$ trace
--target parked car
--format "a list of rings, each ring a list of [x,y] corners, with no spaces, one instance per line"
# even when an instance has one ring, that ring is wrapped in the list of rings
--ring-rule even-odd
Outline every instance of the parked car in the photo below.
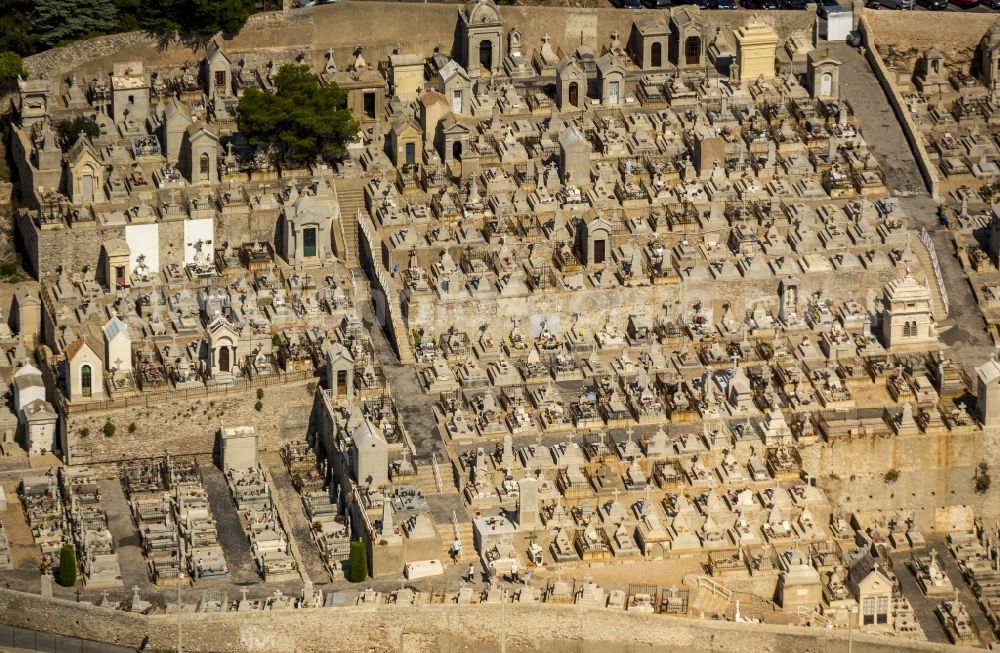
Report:
[[[707,0],[674,0],[672,4],[675,6],[684,5],[693,5],[698,7],[702,9],[706,9],[708,7]]]
[[[747,9],[780,9],[780,0],[743,0],[743,6]]]
[[[647,7],[651,9],[665,9],[670,8],[673,4],[672,0],[643,0],[643,4]]]
[[[804,10],[807,4],[807,0],[781,0],[781,6],[783,9],[794,10]]]
[[[905,9],[914,9],[914,0],[879,0],[880,5],[887,8],[900,10]]]
[[[624,9],[630,9],[635,10],[642,9],[642,3],[638,0],[617,0],[617,7]]]
[[[708,7],[712,9],[737,9],[738,7],[737,3],[733,0],[708,0]]]
[[[830,14],[845,11],[836,0],[821,0],[817,9],[817,14],[822,17],[826,17]]]
[[[1000,9],[1000,0],[981,0],[981,4],[991,9],[995,10]]]
[[[952,4],[960,8],[964,9],[968,9],[973,8],[979,5],[979,0],[951,0]]]
[[[923,6],[929,10],[942,10],[946,8],[948,4],[948,0],[917,0],[917,3]]]

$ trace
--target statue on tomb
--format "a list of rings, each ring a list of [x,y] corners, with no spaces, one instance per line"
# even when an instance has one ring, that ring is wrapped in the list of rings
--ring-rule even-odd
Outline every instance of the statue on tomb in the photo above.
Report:
[[[740,81],[740,66],[738,62],[734,61],[730,64],[729,71],[729,79],[730,83],[734,85],[738,85]]]
[[[513,57],[519,57],[522,55],[521,48],[521,34],[516,25],[515,25],[509,34],[508,41],[508,52]]]

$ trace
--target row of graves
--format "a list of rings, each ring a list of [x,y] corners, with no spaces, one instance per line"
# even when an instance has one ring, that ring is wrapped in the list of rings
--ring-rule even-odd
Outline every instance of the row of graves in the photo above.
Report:
[[[173,584],[186,581],[229,577],[229,571],[218,536],[218,531],[196,458],[192,456],[168,456],[123,464],[121,472],[122,483],[130,504],[133,521],[140,536],[151,579],[158,584]]]
[[[50,570],[58,567],[61,547],[65,543],[72,543],[76,551],[78,564],[82,566],[84,582],[89,587],[121,586],[122,578],[113,538],[108,526],[107,516],[101,504],[101,497],[94,470],[82,466],[81,468],[62,468],[57,472],[51,469],[47,473],[23,477],[20,487],[20,494],[34,541],[40,546],[42,570]]]
[[[3,523],[0,521],[0,570],[8,570],[13,569],[13,564],[10,546]],[[7,508],[7,502],[6,495],[2,487],[0,487],[0,511],[5,511]]]
[[[319,279],[311,274],[277,269],[272,266],[251,274],[235,274],[189,283],[167,283],[121,289],[107,290],[91,280],[77,280],[65,273],[43,294],[58,334],[53,351],[64,353],[66,364],[57,366],[68,402],[127,397],[140,393],[158,393],[257,380],[281,374],[307,374],[322,365],[324,348],[330,346],[350,304],[344,281],[331,275]],[[91,366],[89,377],[84,382],[81,365]]]
[[[736,455],[722,449],[683,459],[657,454],[651,448],[667,442],[662,430],[651,438],[646,448],[657,462],[650,462],[630,433],[618,440],[601,435],[587,438],[583,445],[570,441],[547,447],[540,444],[524,446],[515,452],[509,438],[492,454],[481,448],[465,450],[459,457],[466,501],[480,517],[473,521],[478,549],[486,564],[509,566],[518,558],[522,564],[574,563],[614,558],[651,559],[739,547],[821,541],[828,536],[822,522],[830,510],[823,493],[798,475],[772,478],[766,473],[755,479],[735,465]],[[718,462],[719,481],[712,467],[712,457]],[[777,447],[771,457],[783,455]],[[530,535],[530,546],[523,541]]]
[[[955,531],[948,535],[948,548],[957,561],[963,578],[972,591],[994,634],[1000,634],[1000,571],[997,561],[998,541],[1000,532],[985,525],[982,520],[977,520],[972,531]],[[959,603],[953,607],[945,601],[939,611],[949,637],[957,644],[980,645],[980,635],[969,618],[968,609]],[[954,600],[957,594],[953,592],[947,597]]]
[[[304,440],[285,443],[281,452],[282,458],[286,465],[294,487],[299,494],[303,509],[310,526],[310,534],[319,551],[322,560],[329,574],[335,579],[344,577],[346,564],[350,553],[350,530],[349,515],[339,513],[339,500],[330,494],[338,491],[329,481],[327,460],[321,456]]]
[[[1000,177],[997,146],[998,70],[996,63],[1000,54],[1000,27],[995,23],[981,37],[978,48],[970,59],[949,62],[941,51],[934,47],[897,53],[891,45],[879,48],[894,72],[892,79],[897,91],[901,93],[923,141],[927,159],[936,169],[942,190],[951,191],[961,187],[991,187]]]
[[[13,569],[13,565],[10,547],[3,524],[0,521],[0,570],[9,570]]]
[[[122,586],[123,580],[112,534],[108,525],[108,517],[101,503],[101,494],[97,483],[95,470],[85,467],[62,467],[59,471],[59,479],[71,534],[76,548],[78,563],[82,566],[84,582],[87,587]]]
[[[26,476],[22,478],[19,490],[25,513],[32,535],[33,540],[40,548],[42,570],[56,569],[59,563],[59,555],[62,544],[68,541],[70,536],[70,527],[67,523],[61,487],[54,468],[45,473]]]
[[[589,578],[582,580],[563,578],[560,573],[556,578],[526,583],[510,589],[493,582],[484,588],[463,584],[457,589],[423,591],[404,586],[395,590],[381,591],[372,588],[325,590],[306,580],[299,592],[289,594],[277,589],[263,598],[249,598],[247,588],[242,588],[240,598],[230,598],[229,593],[221,589],[204,592],[197,602],[188,604],[168,603],[165,613],[212,613],[360,607],[365,608],[382,605],[405,607],[428,605],[493,605],[501,603],[518,603],[562,605],[578,605],[585,608],[605,608],[613,610],[630,610],[640,613],[685,616],[694,614],[690,608],[689,598],[693,590],[687,587],[634,584],[625,589],[604,587]],[[105,595],[95,603],[96,607],[114,610],[137,611],[134,605],[149,611],[149,605],[135,590],[130,601],[116,601]]]
[[[269,481],[258,459],[257,434],[252,426],[224,427],[221,432],[222,444],[222,466],[232,498],[236,506],[244,531],[249,538],[258,572],[265,581],[283,580],[299,578],[298,564],[291,552],[289,538],[275,505]]]
[[[441,431],[458,445],[485,440],[498,441],[508,434],[522,438],[590,429],[640,428],[647,431],[658,425],[695,427],[700,423],[723,423],[719,429],[704,427],[706,431],[732,432],[735,438],[753,438],[768,430],[791,430],[799,443],[836,438],[851,420],[880,422],[880,429],[902,435],[974,428],[974,421],[964,405],[953,401],[967,392],[962,372],[944,351],[893,354],[862,332],[851,334],[839,325],[821,335],[819,348],[807,337],[794,347],[733,342],[716,341],[697,349],[682,347],[667,360],[657,342],[634,358],[629,345],[603,359],[592,351],[584,367],[597,373],[572,385],[541,376],[529,384],[512,374],[505,384],[442,392],[435,406]],[[499,374],[505,365],[491,363],[489,369]]]

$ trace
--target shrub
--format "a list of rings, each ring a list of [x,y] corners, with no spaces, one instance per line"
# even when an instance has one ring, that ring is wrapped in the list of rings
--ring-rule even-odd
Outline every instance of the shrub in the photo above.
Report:
[[[272,343],[273,347],[279,348],[282,344],[282,337],[278,334],[272,334]]]
[[[89,436],[90,433],[89,428],[85,427],[80,429],[79,430],[79,434],[81,438],[85,438]]]
[[[893,484],[899,479],[900,473],[898,469],[893,468],[887,471],[884,475],[884,482],[887,484]]]
[[[135,422],[130,422],[128,425],[127,430],[129,434],[132,434],[136,432],[137,428],[137,426]]]
[[[63,545],[60,551],[60,558],[58,574],[58,580],[59,584],[65,587],[72,587],[76,581],[77,571],[75,550],[73,546],[67,543]]]
[[[112,437],[116,432],[116,426],[108,420],[101,429],[105,437]]]
[[[349,560],[349,581],[356,583],[362,582],[367,579],[368,573],[367,556],[364,542],[357,540],[351,541]]]
[[[988,465],[984,460],[978,464],[974,477],[975,485],[975,491],[979,494],[985,494],[989,489],[991,485],[991,478]]]
[[[256,396],[257,400],[262,400],[264,396],[264,392],[263,388],[258,388],[256,392]]]
[[[263,407],[263,403],[261,401],[257,401],[254,406],[254,409],[258,412],[262,411]]]

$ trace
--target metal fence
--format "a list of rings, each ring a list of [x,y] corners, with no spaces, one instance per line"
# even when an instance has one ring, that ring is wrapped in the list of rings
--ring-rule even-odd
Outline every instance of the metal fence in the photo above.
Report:
[[[69,637],[44,633],[0,624],[0,648],[10,648],[28,651],[42,651],[52,653],[134,653],[136,649]]]
[[[926,228],[922,228],[921,233],[921,241],[927,249],[932,266],[939,289],[943,308],[946,315],[949,314],[949,305],[947,293],[939,265],[934,244]]]

